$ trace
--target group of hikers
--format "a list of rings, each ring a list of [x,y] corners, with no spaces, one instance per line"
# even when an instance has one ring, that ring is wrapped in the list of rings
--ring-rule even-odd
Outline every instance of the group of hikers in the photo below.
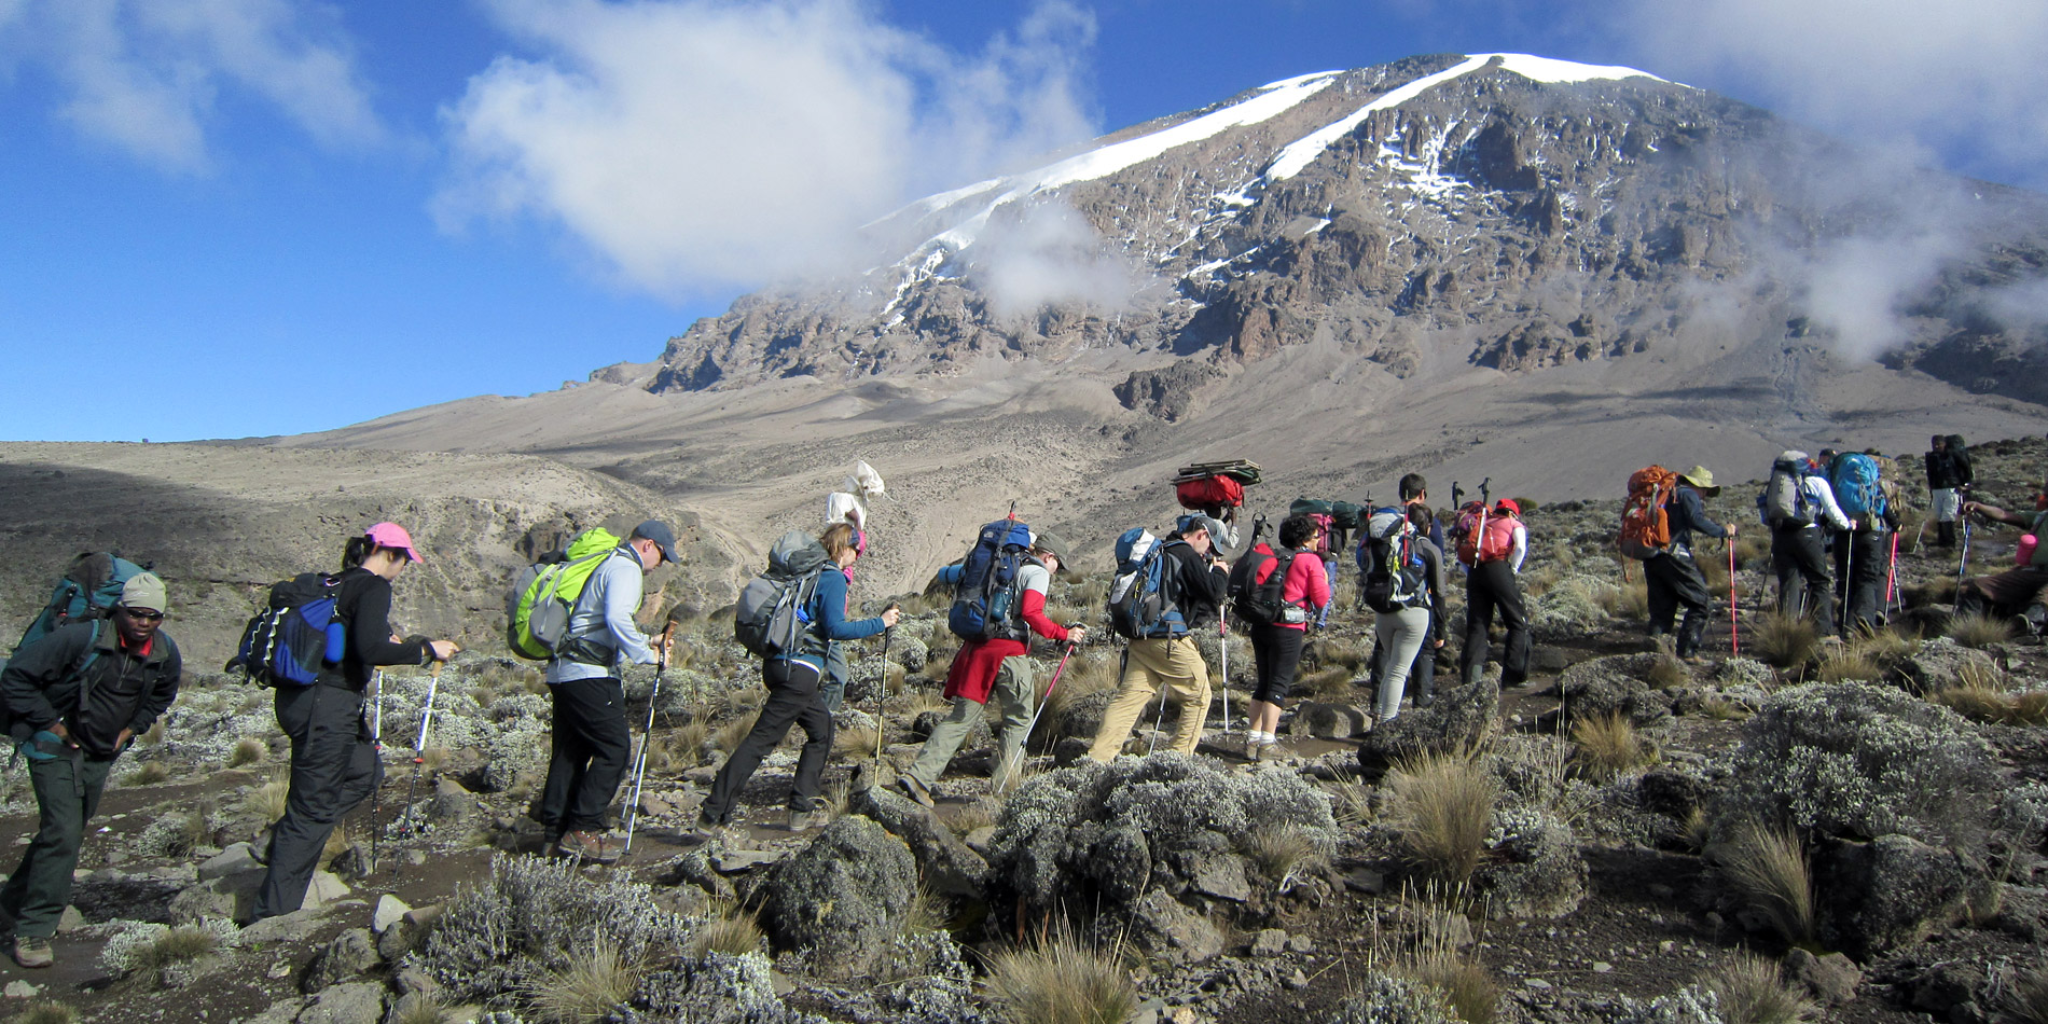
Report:
[[[1531,546],[1516,499],[1466,502],[1446,518],[1430,507],[1426,479],[1412,472],[1400,479],[1398,504],[1364,509],[1347,524],[1311,506],[1284,517],[1269,542],[1259,522],[1239,552],[1230,509],[1189,510],[1163,538],[1135,528],[1119,537],[1106,621],[1125,642],[1116,688],[1085,756],[1103,762],[1120,755],[1148,703],[1171,698],[1179,718],[1165,749],[1195,754],[1211,704],[1210,673],[1197,638],[1236,621],[1248,629],[1254,662],[1243,757],[1256,762],[1275,746],[1309,632],[1334,604],[1336,557],[1353,528],[1360,603],[1376,612],[1367,679],[1380,723],[1433,702],[1436,655],[1447,643],[1446,593],[1454,572],[1464,575],[1466,619],[1459,673],[1467,685],[1485,679],[1494,619],[1506,630],[1499,685],[1519,686],[1529,674],[1530,620],[1518,580]],[[17,964],[41,968],[54,962],[49,940],[68,901],[85,825],[95,812],[111,766],[175,701],[184,663],[162,623],[171,605],[163,578],[123,559],[97,556],[74,567],[0,673],[0,720],[27,766],[40,811],[39,830],[0,894]],[[399,635],[389,622],[393,582],[422,556],[404,526],[383,521],[346,540],[338,574],[310,573],[279,584],[248,628],[235,664],[274,690],[275,717],[292,750],[286,811],[256,846],[267,871],[251,919],[297,911],[332,830],[382,786],[383,762],[365,705],[381,666],[441,665],[459,651],[452,640]],[[510,603],[513,649],[544,662],[553,715],[547,780],[530,810],[551,853],[601,864],[618,858],[609,810],[634,762],[622,670],[626,663],[667,666],[674,629],[652,637],[636,621],[647,573],[680,559],[671,527],[649,519],[622,538],[594,529],[520,579]],[[836,712],[849,679],[846,642],[887,634],[903,614],[894,603],[873,618],[849,619],[850,584],[869,543],[862,500],[835,493],[823,532],[790,531],[772,549],[769,571],[748,587],[734,613],[737,638],[761,658],[766,700],[751,729],[715,775],[696,822],[706,836],[731,828],[740,795],[767,754],[797,725],[806,736],[786,798],[792,831],[815,825]],[[894,784],[909,798],[931,807],[940,777],[992,700],[998,781],[1019,769],[1035,715],[1090,627],[1049,617],[1052,578],[1077,575],[1064,541],[1010,517],[985,525],[967,556],[938,575],[956,593],[946,624],[962,641],[943,684],[950,707]],[[1826,630],[1879,623],[1885,611],[1878,594],[1896,557],[1898,490],[1865,453],[1783,453],[1760,500],[1785,615],[1811,615]],[[1694,548],[1699,537],[1734,539],[1738,524],[1710,520],[1704,502],[1719,492],[1711,472],[1699,465],[1681,474],[1650,467],[1632,476],[1618,545],[1644,564],[1651,635],[1674,635],[1677,655],[1697,660],[1712,600]],[[2036,540],[2048,523],[2048,496],[2029,517],[1967,499],[1973,469],[1959,437],[1937,437],[1925,463],[1938,544],[1969,543],[1969,517],[2020,525]],[[1956,608],[2038,620],[2048,554],[2023,540],[2018,568],[1963,584]],[[1035,635],[1066,651],[1043,693],[1029,649]]]

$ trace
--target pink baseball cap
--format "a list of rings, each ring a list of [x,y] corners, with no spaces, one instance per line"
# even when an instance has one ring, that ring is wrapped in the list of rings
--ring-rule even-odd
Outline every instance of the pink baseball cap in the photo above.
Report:
[[[397,524],[389,522],[381,522],[365,530],[365,536],[375,544],[381,547],[404,551],[412,562],[419,563],[424,561],[415,548],[407,530]]]

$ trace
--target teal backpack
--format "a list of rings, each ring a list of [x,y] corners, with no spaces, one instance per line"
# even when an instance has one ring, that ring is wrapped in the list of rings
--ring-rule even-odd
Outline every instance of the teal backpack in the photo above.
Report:
[[[130,578],[149,569],[149,565],[136,563],[107,552],[86,552],[77,556],[65,574],[56,584],[47,603],[27,628],[13,649],[17,651],[53,631],[72,622],[104,619],[119,601],[125,586]]]

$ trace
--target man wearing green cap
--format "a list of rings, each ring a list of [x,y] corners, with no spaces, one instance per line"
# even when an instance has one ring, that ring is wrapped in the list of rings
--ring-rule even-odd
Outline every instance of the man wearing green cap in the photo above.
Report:
[[[109,619],[70,623],[21,649],[0,675],[0,699],[16,749],[27,761],[40,812],[40,829],[0,893],[0,913],[13,920],[13,958],[24,968],[49,967],[54,961],[50,941],[69,898],[85,825],[95,811],[112,764],[138,733],[146,732],[175,699],[183,666],[176,644],[159,629],[167,606],[165,582],[147,571],[130,578]]]

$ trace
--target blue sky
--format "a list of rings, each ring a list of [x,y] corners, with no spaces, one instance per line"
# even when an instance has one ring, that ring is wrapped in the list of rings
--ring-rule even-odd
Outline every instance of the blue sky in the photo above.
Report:
[[[654,359],[666,339],[772,277],[805,271],[846,227],[908,200],[1092,134],[1211,102],[1269,80],[1423,53],[1517,51],[1641,68],[1770,107],[1830,131],[1872,138],[1914,160],[2037,188],[2047,130],[2048,6],[2033,0],[1972,0],[1940,6],[1883,0],[1590,0],[1553,4],[1479,0],[1060,0],[1026,3],[662,0],[361,0],[0,0],[0,440],[179,440],[306,432],[476,394],[544,391],[613,361]]]

